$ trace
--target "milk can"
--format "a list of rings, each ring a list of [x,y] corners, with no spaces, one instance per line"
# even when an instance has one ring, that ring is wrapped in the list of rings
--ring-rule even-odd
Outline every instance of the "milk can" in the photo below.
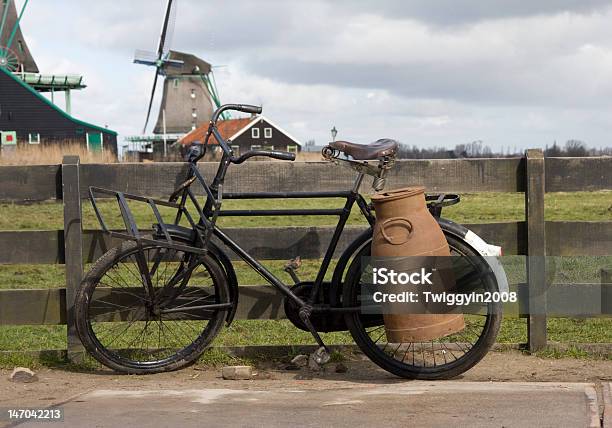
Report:
[[[403,271],[414,271],[446,263],[450,265],[450,252],[448,244],[440,227],[427,208],[423,187],[409,187],[380,193],[372,197],[376,215],[376,222],[374,227],[372,247],[372,258],[377,260],[397,265],[398,259]],[[383,303],[384,321],[387,340],[391,343],[400,343],[432,340],[461,331],[465,327],[463,314],[437,313],[402,313],[398,310],[393,310],[393,305],[398,308],[397,304]],[[439,274],[433,291],[438,292],[452,289],[455,285],[453,279]]]

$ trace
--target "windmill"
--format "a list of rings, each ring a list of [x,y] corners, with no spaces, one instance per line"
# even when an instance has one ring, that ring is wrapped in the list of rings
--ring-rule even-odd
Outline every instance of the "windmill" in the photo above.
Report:
[[[38,68],[24,40],[20,27],[20,23],[29,0],[25,0],[19,14],[17,12],[14,0],[0,0],[0,67],[4,68],[12,72],[25,72],[38,73]]]
[[[157,52],[136,51],[134,63],[155,67],[155,72],[143,130],[143,136],[148,126],[158,82],[160,75],[164,80],[163,95],[155,127],[153,133],[157,135],[162,134],[164,142],[164,154],[166,154],[166,138],[168,134],[182,135],[209,121],[215,108],[220,106],[219,98],[211,65],[205,61],[191,54],[175,51],[169,48],[172,36],[176,13],[176,6],[177,0],[168,0],[157,48]]]

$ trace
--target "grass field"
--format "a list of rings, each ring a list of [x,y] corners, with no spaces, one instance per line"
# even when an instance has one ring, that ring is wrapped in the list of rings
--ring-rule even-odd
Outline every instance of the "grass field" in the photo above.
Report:
[[[459,205],[445,209],[444,216],[460,223],[479,223],[524,220],[524,198],[522,194],[466,194]],[[584,221],[612,221],[612,192],[547,193],[545,216],[547,220]],[[287,321],[237,321],[216,340],[217,345],[275,344],[313,343],[311,337],[306,333],[296,329]],[[28,205],[0,204],[0,230],[46,230],[61,229],[63,225],[61,204],[49,202]],[[59,349],[65,347],[65,326],[1,326],[0,331],[0,350]],[[549,340],[557,342],[589,342],[612,343],[612,319],[550,319],[549,324]],[[0,265],[0,288],[42,288],[63,286],[64,274],[62,265]],[[266,227],[334,225],[334,217],[285,217],[220,218],[219,224],[228,227]],[[569,281],[578,279],[587,282],[599,282],[599,269],[604,266],[612,267],[611,257],[589,258],[560,258],[561,277]],[[323,200],[226,201],[224,208],[235,209],[312,207],[325,208],[341,207],[342,200]],[[524,319],[505,319],[498,342],[526,342],[526,324]],[[242,263],[236,263],[239,279],[242,284],[261,284],[259,276]],[[102,209],[111,227],[122,227],[122,222],[114,203],[102,202]],[[133,206],[138,224],[149,225],[155,220],[144,207]],[[306,260],[299,275],[305,279],[314,276],[320,263],[316,260]],[[89,204],[84,203],[84,229],[99,229]],[[352,339],[345,332],[325,335],[328,343],[349,343]],[[266,265],[283,279],[290,280],[282,270],[285,261],[267,261]],[[521,269],[514,270],[509,266],[510,281],[520,282],[524,275]],[[351,226],[365,223],[355,211],[348,222]]]
[[[460,204],[444,209],[444,217],[460,223],[480,223],[524,220],[524,195],[516,193],[462,194]],[[547,221],[612,221],[612,192],[575,192],[546,194],[545,204],[545,215]],[[0,230],[46,230],[63,228],[62,205],[56,202],[26,204],[0,203]],[[224,217],[219,219],[219,224],[226,227],[249,227],[268,226],[273,227],[335,225],[334,217],[299,216],[289,217],[280,217]],[[335,208],[342,207],[343,199],[321,199],[301,200],[289,199],[264,201],[228,200],[224,202],[223,209],[292,208]],[[101,210],[111,227],[123,227],[116,203],[108,201],[100,202]],[[133,204],[133,210],[137,223],[147,226],[154,222],[154,215],[142,204]],[[99,229],[98,223],[88,202],[84,200],[84,229]],[[352,225],[365,224],[358,211],[354,210],[347,224]],[[172,211],[162,207],[161,212],[170,219]]]

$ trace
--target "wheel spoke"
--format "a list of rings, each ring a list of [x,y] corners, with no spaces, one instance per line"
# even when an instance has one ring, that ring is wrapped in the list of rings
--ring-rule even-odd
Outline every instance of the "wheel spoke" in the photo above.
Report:
[[[136,261],[137,248],[131,248],[122,255],[110,260],[98,276],[99,280],[88,289],[87,325],[93,348],[87,348],[94,353],[100,353],[129,372],[132,367],[160,367],[193,357],[197,351],[196,343],[208,342],[219,330],[226,311],[191,308],[204,305],[208,302],[220,302],[229,299],[228,294],[219,295],[220,287],[226,287],[221,276],[214,276],[208,265],[193,256],[185,257],[184,253],[157,246],[143,249],[149,275],[153,286],[153,301],[149,300],[148,293]],[[164,313],[164,308],[180,309],[176,312]],[[185,264],[186,258],[196,263]]]
[[[471,367],[475,358],[481,358],[484,353],[475,351],[491,343],[480,339],[486,335],[495,335],[499,326],[500,311],[493,305],[476,305],[477,313],[463,314],[465,325],[461,330],[444,336],[417,341],[396,344],[382,343],[382,339],[385,334],[384,324],[375,326],[367,325],[372,320],[366,315],[356,313],[352,317],[349,327],[356,342],[373,361],[386,370],[407,377],[430,379],[444,377],[446,373],[456,373],[462,366]],[[470,249],[465,252],[458,247],[452,247],[452,255],[456,257],[457,264],[453,263],[458,284],[462,283],[470,292],[497,291],[496,277],[490,274],[488,266],[479,254]],[[349,294],[342,295],[345,302],[349,302],[348,306],[360,306],[362,300],[360,294],[363,287],[360,276],[353,274],[355,267],[350,267],[347,276],[347,281],[353,281],[353,285],[347,283]],[[354,256],[354,264],[370,254],[366,250]]]

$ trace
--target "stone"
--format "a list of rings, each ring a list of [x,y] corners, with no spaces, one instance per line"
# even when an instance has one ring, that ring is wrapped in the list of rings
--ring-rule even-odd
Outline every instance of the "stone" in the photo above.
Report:
[[[338,373],[345,373],[348,371],[348,367],[344,364],[342,363],[338,363],[337,365],[336,363],[335,372]]]
[[[253,376],[252,366],[226,366],[222,368],[222,375],[223,379],[230,380],[251,380]]]
[[[308,367],[311,371],[315,372],[319,372],[321,369],[321,367],[316,361],[314,353],[312,354],[311,354],[308,360]]]
[[[30,383],[38,381],[38,376],[31,370],[27,368],[21,367],[16,367],[9,376],[9,380],[13,382],[20,383]]]
[[[308,364],[308,360],[309,358],[307,355],[301,354],[295,357],[291,360],[291,364],[293,364],[299,367],[304,367]]]

